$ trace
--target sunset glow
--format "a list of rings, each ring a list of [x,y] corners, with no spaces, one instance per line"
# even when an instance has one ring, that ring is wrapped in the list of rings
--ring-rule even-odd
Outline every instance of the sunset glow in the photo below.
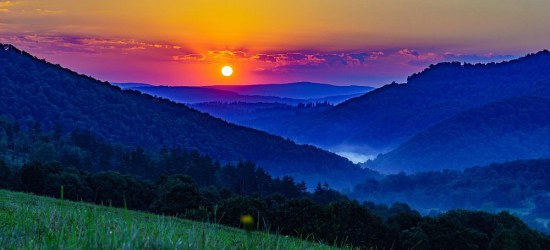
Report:
[[[187,85],[273,83],[300,81],[328,82],[338,84],[366,84],[377,86],[393,81],[404,81],[406,76],[439,61],[461,61],[476,62],[499,61],[543,49],[550,43],[547,11],[550,7],[549,1],[449,1],[429,0],[421,1],[412,5],[407,0],[391,1],[327,1],[292,0],[272,1],[164,1],[160,2],[136,1],[130,5],[122,1],[111,1],[14,0],[0,2],[0,42],[12,44],[48,60],[104,80],[119,82],[146,82],[156,84]],[[228,64],[239,68],[239,75],[228,78],[210,72]]]

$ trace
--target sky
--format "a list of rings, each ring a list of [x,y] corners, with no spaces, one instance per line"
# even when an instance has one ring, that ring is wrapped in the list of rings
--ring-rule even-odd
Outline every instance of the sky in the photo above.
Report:
[[[220,1],[208,0],[194,1],[172,0],[159,1],[129,0],[112,1],[108,0],[80,1],[52,0],[0,1],[0,43],[8,43],[46,60],[105,81],[118,82],[143,82],[158,85],[192,85],[282,83],[300,81],[322,82],[343,85],[369,85],[377,87],[394,81],[404,82],[408,75],[420,71],[431,64],[443,61],[484,62],[507,60],[550,47],[550,1],[544,0],[382,0],[286,0],[270,1],[250,0],[238,1],[224,0]],[[225,65],[233,66],[234,74],[229,77],[221,76],[220,69]]]

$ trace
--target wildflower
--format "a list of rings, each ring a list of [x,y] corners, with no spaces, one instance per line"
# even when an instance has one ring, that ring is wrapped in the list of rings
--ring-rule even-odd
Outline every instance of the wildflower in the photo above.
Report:
[[[252,230],[254,222],[254,218],[250,215],[242,215],[240,219],[240,220],[243,225],[245,229],[249,231]]]

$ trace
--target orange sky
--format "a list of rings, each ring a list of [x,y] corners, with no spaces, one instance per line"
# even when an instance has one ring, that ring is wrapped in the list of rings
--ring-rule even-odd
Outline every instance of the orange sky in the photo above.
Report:
[[[12,44],[54,62],[104,80],[150,82],[158,84],[227,84],[281,82],[304,80],[353,84],[379,85],[392,80],[402,80],[409,74],[437,61],[448,60],[481,61],[500,60],[547,48],[550,41],[550,19],[546,13],[550,8],[550,1],[539,0],[521,1],[510,0],[458,1],[425,0],[415,1],[404,0],[382,1],[363,0],[331,1],[326,0],[232,1],[138,1],[82,1],[40,0],[19,1],[0,1],[0,42]],[[221,77],[218,70],[225,63],[235,67],[235,76],[228,78]]]

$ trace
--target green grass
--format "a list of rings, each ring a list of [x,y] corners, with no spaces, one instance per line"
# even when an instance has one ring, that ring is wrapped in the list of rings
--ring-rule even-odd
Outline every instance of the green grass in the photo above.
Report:
[[[21,193],[0,190],[0,249],[266,249],[335,249],[328,246],[288,237],[259,232],[250,232],[209,223],[204,223],[122,209],[91,205],[86,203],[65,201]]]

